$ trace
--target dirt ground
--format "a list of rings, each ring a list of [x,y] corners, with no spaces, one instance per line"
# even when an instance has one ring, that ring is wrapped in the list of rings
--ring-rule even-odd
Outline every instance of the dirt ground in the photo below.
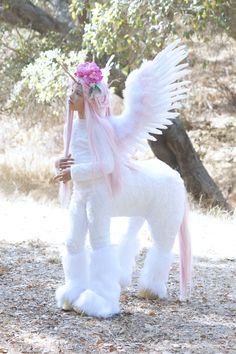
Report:
[[[56,207],[40,205],[31,202],[5,203],[0,202],[3,213],[1,232],[0,289],[0,353],[160,353],[164,354],[179,353],[236,353],[235,288],[236,265],[235,249],[235,220],[221,219],[196,213],[192,213],[191,224],[193,235],[194,267],[194,288],[191,300],[181,304],[178,299],[179,287],[178,250],[174,248],[175,257],[169,280],[169,299],[165,301],[155,300],[144,300],[137,297],[137,277],[149,243],[146,230],[141,231],[144,247],[138,259],[132,286],[121,293],[121,314],[109,319],[98,319],[56,309],[54,296],[55,290],[63,281],[63,275],[59,253],[61,241],[65,225],[62,217],[65,212]],[[114,234],[120,232],[122,224],[119,220],[113,227]],[[11,222],[12,211],[17,217]]]

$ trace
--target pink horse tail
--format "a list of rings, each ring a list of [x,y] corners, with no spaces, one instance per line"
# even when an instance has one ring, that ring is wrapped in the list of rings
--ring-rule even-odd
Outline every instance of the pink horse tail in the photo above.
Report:
[[[187,198],[186,199],[184,215],[182,223],[180,227],[179,236],[180,259],[180,300],[186,300],[188,287],[189,285],[189,298],[191,294],[192,278],[192,260],[191,245],[191,241],[188,222],[189,222],[189,218],[188,216],[189,212],[189,208]]]

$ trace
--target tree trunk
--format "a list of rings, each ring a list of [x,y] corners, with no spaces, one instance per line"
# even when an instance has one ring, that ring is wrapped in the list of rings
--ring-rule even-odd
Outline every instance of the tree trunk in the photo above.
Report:
[[[73,21],[68,10],[69,6],[71,2],[71,0],[54,0],[55,12],[55,17],[59,20],[63,22],[67,22],[65,23],[70,24],[73,26]]]
[[[70,29],[67,23],[61,22],[49,15],[47,12],[36,6],[29,0],[0,0],[0,21],[2,21],[18,27],[30,28],[40,33],[41,34],[45,34],[51,31],[63,34],[63,35],[67,34]]]
[[[225,7],[225,12],[228,18],[229,25],[228,28],[228,35],[234,39],[236,40],[236,0],[231,0],[229,3],[229,5]]]
[[[212,179],[204,167],[197,154],[192,144],[179,119],[176,119],[168,129],[163,131],[163,135],[158,135],[158,141],[149,141],[149,144],[156,157],[165,162],[180,173],[185,183],[187,189],[193,196],[197,200],[203,202],[204,206],[218,206],[222,209],[229,211],[232,209],[227,202],[216,184]]]

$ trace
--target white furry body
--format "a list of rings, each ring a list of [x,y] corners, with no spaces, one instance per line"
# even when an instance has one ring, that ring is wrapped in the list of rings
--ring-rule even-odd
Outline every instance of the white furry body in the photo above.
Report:
[[[77,311],[100,317],[108,317],[119,312],[119,304],[120,286],[130,285],[135,257],[138,250],[136,235],[145,220],[148,222],[154,243],[147,256],[140,278],[140,288],[162,298],[167,297],[167,290],[166,286],[171,263],[171,251],[183,217],[185,205],[185,190],[183,182],[178,173],[159,160],[153,161],[137,162],[135,170],[124,166],[122,191],[116,196],[112,198],[106,183],[103,178],[75,183],[70,209],[71,221],[73,227],[69,234],[65,243],[67,255],[64,259],[64,270],[71,267],[71,274],[75,273],[75,258],[78,257],[77,272],[74,276],[74,280],[65,274],[67,285],[59,289],[57,293],[58,304],[62,307],[65,302]],[[128,229],[121,242],[119,250],[110,245],[110,236],[109,231],[111,217],[124,216],[130,217]],[[85,260],[84,256],[85,248],[84,244],[87,231],[90,235],[90,241],[93,251]],[[90,257],[90,265],[87,264]]]
[[[123,176],[121,192],[112,199],[112,216],[141,216],[149,219],[152,213],[154,213],[158,219],[159,214],[167,205],[170,209],[170,201],[174,202],[175,197],[179,200],[176,194],[178,189],[180,193],[184,191],[183,183],[178,173],[159,160],[153,161],[135,162],[134,169],[126,168],[122,175]]]
[[[148,252],[140,278],[140,290],[162,298],[167,296],[166,286],[171,263],[171,252],[175,238],[183,222],[186,202],[185,188],[179,174],[160,161],[137,163],[134,169],[123,166],[127,156],[142,138],[155,139],[150,133],[160,134],[160,129],[165,129],[178,114],[172,111],[179,106],[179,102],[186,96],[186,82],[181,80],[187,73],[187,64],[181,62],[188,56],[183,46],[178,47],[179,40],[171,44],[151,61],[143,63],[140,68],[129,75],[124,93],[125,109],[121,116],[102,118],[93,120],[93,131],[90,124],[89,136],[87,135],[86,126],[82,121],[75,123],[72,131],[71,150],[75,163],[70,169],[74,187],[70,207],[70,229],[65,243],[66,247],[63,262],[66,284],[57,291],[57,300],[60,307],[67,304],[77,311],[99,317],[109,317],[119,312],[120,285],[126,285],[130,282],[137,245],[136,235],[145,220],[148,222],[153,240],[153,246]],[[129,227],[121,242],[119,252],[110,244],[110,221],[113,216],[130,216]],[[110,177],[118,177],[121,165],[122,189],[117,195],[112,195],[107,182]],[[92,252],[86,256],[85,240],[88,231]],[[181,232],[182,249],[187,249],[188,243],[186,232]],[[186,251],[182,269],[186,270],[188,263]],[[113,129],[108,129],[104,119],[108,120]],[[111,139],[113,132],[116,139]]]

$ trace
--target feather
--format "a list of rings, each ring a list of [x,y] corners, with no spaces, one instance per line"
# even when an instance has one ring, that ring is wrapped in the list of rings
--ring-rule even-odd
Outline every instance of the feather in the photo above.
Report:
[[[157,141],[157,139],[153,136],[148,134],[148,138],[146,139],[153,141]]]
[[[180,40],[176,40],[159,53],[156,56],[152,61],[144,61],[140,68],[135,70],[130,73],[126,81],[124,93],[124,112],[119,116],[112,116],[111,120],[117,135],[119,142],[119,146],[123,147],[123,151],[131,152],[138,146],[143,139],[155,140],[157,139],[149,134],[162,135],[162,130],[167,128],[179,114],[179,113],[172,110],[181,107],[180,102],[187,97],[188,89],[190,81],[182,79],[191,72],[188,68],[188,63],[184,62],[187,56],[186,46],[180,45]]]
[[[102,71],[103,77],[106,83],[108,82],[108,78],[110,73],[111,68],[113,65],[113,60],[115,56],[114,54],[112,55],[111,56],[107,62],[105,68],[102,69]]]

